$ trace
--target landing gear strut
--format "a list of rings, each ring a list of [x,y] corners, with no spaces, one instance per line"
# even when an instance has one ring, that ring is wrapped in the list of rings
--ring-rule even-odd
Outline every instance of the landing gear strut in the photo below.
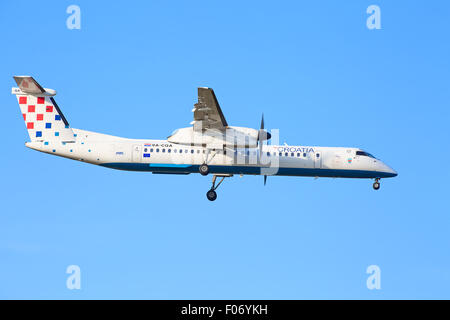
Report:
[[[378,190],[380,188],[380,184],[379,180],[381,179],[377,178],[376,178],[374,183],[373,184],[373,188],[374,190]]]
[[[208,191],[206,195],[208,200],[212,201],[216,200],[217,196],[216,190],[227,176],[219,176],[222,179],[216,184],[216,179],[218,176],[216,175],[214,175],[212,181],[212,186],[210,190]]]

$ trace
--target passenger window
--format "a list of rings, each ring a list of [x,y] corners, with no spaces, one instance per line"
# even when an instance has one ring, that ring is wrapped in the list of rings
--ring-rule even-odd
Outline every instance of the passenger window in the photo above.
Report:
[[[151,147],[150,152],[153,152],[153,148],[152,149]]]
[[[300,153],[297,153],[297,157],[300,157]]]
[[[303,153],[303,157],[307,158],[306,157],[306,153]]]
[[[197,154],[201,153],[200,152],[200,150],[197,150]]]
[[[156,152],[159,152],[159,148],[158,149],[157,147]]]
[[[317,153],[316,156],[318,159],[320,156],[320,154]]]
[[[162,150],[163,154],[165,152],[165,148],[163,148]]]
[[[168,149],[168,153],[171,153],[171,149]]]
[[[147,152],[147,148],[144,148],[144,152]]]
[[[288,155],[287,151],[285,154],[286,158]]]
[[[191,154],[195,153],[194,152],[193,148],[192,150],[191,148]]]
[[[280,151],[279,156],[282,156],[282,153]]]
[[[291,153],[291,157],[294,157],[294,153]]]
[[[267,156],[270,156],[271,155],[270,152],[267,152]]]

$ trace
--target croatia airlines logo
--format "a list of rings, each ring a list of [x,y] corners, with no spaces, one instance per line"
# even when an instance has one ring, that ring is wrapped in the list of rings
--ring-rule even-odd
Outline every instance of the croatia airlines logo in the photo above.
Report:
[[[350,165],[352,162],[352,158],[348,158],[347,160]]]

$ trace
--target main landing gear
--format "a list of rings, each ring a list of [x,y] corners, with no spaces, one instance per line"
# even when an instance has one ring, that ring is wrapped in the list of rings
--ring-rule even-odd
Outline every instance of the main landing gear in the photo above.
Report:
[[[208,175],[210,171],[207,163],[213,159],[217,153],[218,152],[214,149],[207,149],[205,158],[203,164],[199,166],[199,173],[204,176]],[[212,150],[212,156],[210,159],[209,156]]]
[[[206,195],[208,200],[213,201],[215,201],[217,197],[217,194],[215,190],[212,189],[208,191]]]
[[[228,176],[222,176],[214,175],[212,181],[212,186],[211,188],[206,194],[208,200],[213,201],[217,199],[217,194],[215,190],[217,189],[226,177],[230,177]],[[216,178],[219,177],[222,179],[216,184]]]
[[[376,178],[374,183],[373,184],[373,188],[374,190],[378,190],[380,187],[380,181],[379,183],[380,178]]]
[[[209,168],[207,164],[206,163],[202,163],[204,164],[200,165],[199,170],[200,174],[204,176],[208,175],[209,173]]]

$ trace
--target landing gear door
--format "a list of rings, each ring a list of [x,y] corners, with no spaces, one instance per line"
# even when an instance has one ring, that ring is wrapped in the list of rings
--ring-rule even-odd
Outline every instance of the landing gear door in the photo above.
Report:
[[[132,154],[132,162],[136,163],[137,162],[141,162],[141,152],[142,150],[141,145],[133,145]]]
[[[322,168],[322,156],[321,152],[315,152],[314,155],[314,168],[318,168],[318,169]]]

